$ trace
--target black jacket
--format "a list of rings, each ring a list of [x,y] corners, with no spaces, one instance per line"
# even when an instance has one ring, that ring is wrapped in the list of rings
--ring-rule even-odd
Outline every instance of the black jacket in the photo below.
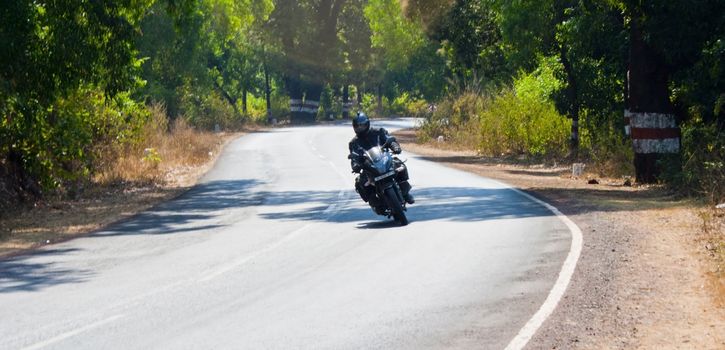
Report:
[[[355,153],[361,156],[367,150],[375,146],[383,145],[392,137],[385,128],[375,128],[371,127],[367,134],[362,137],[355,136],[349,143],[349,150],[351,154]],[[390,144],[390,148],[394,154],[398,154],[402,151],[398,141],[392,141]],[[360,169],[359,162],[361,161],[354,156],[351,160],[351,166],[354,172],[358,172]]]

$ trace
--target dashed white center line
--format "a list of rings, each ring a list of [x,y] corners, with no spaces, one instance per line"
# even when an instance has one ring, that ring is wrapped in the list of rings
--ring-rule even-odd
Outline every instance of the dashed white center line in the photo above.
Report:
[[[60,341],[74,336],[92,329],[97,328],[117,320],[124,317],[126,315],[119,314],[91,324],[85,326],[68,332],[63,333],[57,336],[52,338],[32,345],[24,348],[24,350],[28,350],[39,349]]]

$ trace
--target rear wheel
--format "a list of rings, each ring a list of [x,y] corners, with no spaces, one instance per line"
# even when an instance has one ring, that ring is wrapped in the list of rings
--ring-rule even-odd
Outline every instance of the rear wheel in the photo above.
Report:
[[[385,194],[388,204],[391,209],[394,219],[399,222],[403,226],[408,225],[408,220],[405,214],[402,204],[399,199],[394,188],[390,188],[385,190]]]

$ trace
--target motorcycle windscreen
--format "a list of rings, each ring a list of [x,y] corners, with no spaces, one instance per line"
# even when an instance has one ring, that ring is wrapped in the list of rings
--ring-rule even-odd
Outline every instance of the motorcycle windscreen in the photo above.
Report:
[[[366,151],[366,153],[376,171],[380,174],[387,172],[391,168],[392,164],[392,158],[385,152],[379,147],[374,147]]]

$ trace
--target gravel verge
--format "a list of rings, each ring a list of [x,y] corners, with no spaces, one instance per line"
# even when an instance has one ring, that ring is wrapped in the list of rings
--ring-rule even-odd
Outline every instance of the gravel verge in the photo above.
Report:
[[[707,237],[702,231],[704,207],[696,202],[675,199],[660,188],[624,186],[624,179],[599,179],[587,174],[579,178],[572,178],[570,168],[507,164],[480,157],[469,151],[449,150],[439,143],[419,144],[413,130],[406,130],[395,133],[404,149],[433,161],[502,181],[521,189],[555,206],[577,224],[583,232],[584,242],[582,253],[571,282],[557,308],[527,345],[528,349],[725,349],[725,302],[722,274],[706,248]],[[416,170],[411,169],[413,184]],[[599,184],[588,184],[594,178]]]

